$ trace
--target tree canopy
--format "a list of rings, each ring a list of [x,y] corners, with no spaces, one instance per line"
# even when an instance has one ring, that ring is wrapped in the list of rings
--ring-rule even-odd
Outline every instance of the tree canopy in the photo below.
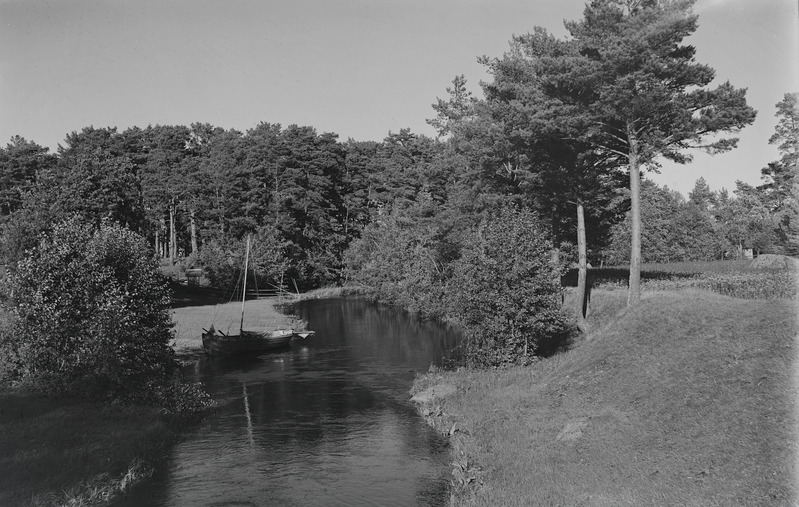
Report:
[[[583,138],[592,144],[610,161],[627,167],[630,178],[631,220],[630,291],[629,304],[640,299],[641,227],[640,171],[642,167],[657,168],[659,156],[684,164],[692,157],[684,151],[689,148],[699,148],[711,153],[719,153],[736,147],[737,137],[711,137],[721,133],[735,133],[754,121],[755,111],[745,103],[745,89],[736,89],[728,82],[709,88],[715,74],[711,67],[694,62],[695,48],[681,42],[697,29],[697,16],[692,13],[692,0],[595,0],[586,6],[583,19],[566,23],[576,55],[542,58],[540,64],[546,94],[573,106],[587,117],[591,125]]]

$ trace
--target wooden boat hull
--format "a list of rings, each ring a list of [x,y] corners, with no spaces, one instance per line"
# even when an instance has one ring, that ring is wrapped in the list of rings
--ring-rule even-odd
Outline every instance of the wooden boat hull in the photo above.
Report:
[[[206,353],[210,355],[254,354],[287,348],[295,334],[293,330],[278,330],[271,332],[259,332],[245,331],[238,335],[224,335],[213,332],[202,333],[203,346]]]

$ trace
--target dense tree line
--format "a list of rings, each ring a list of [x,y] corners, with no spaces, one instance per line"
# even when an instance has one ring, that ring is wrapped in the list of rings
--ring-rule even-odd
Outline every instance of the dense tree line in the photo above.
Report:
[[[88,127],[68,135],[54,156],[35,143],[16,137],[1,151],[3,252],[6,263],[12,263],[37,241],[38,234],[60,220],[77,215],[91,223],[112,220],[148,238],[157,256],[176,262],[181,259],[198,266],[207,263],[212,280],[223,284],[245,234],[255,234],[259,239],[256,262],[261,276],[270,282],[294,279],[302,289],[341,280],[343,251],[378,211],[395,203],[411,203],[421,191],[442,199],[445,178],[434,160],[441,149],[441,142],[403,130],[390,134],[383,142],[339,142],[335,133],[318,134],[314,128],[263,123],[244,133],[203,124],[125,129]]]
[[[726,258],[744,251],[799,253],[799,182],[796,178],[799,129],[796,94],[787,94],[777,106],[777,126],[770,142],[779,147],[781,158],[762,170],[764,184],[754,187],[739,182],[733,192],[711,190],[701,178],[687,198],[647,180],[642,172],[658,169],[660,158],[689,163],[691,147],[719,154],[736,146],[735,134],[754,120],[755,111],[746,104],[745,91],[724,83],[712,89],[713,69],[694,60],[695,48],[682,42],[698,27],[691,0],[595,0],[586,6],[583,19],[565,24],[572,37],[560,40],[541,27],[511,40],[509,50],[499,58],[480,58],[492,77],[481,85],[482,97],[469,93],[464,76],[456,76],[446,98],[433,103],[435,139],[403,129],[379,141],[340,141],[334,133],[318,133],[313,127],[262,123],[244,133],[203,124],[126,129],[88,127],[68,135],[56,154],[16,136],[0,154],[0,205],[3,257],[12,264],[53,224],[76,215],[97,226],[109,219],[147,238],[152,252],[163,259],[204,268],[212,283],[224,286],[235,276],[245,235],[256,236],[253,262],[262,281],[275,284],[293,279],[301,289],[342,282],[364,283],[376,298],[432,315],[465,318],[464,300],[450,298],[459,276],[477,266],[500,266],[506,260],[486,246],[486,237],[497,230],[498,210],[516,210],[501,217],[511,223],[530,223],[531,233],[555,255],[547,268],[537,248],[529,264],[548,276],[573,263],[579,266],[583,285],[587,263],[631,263],[630,303],[638,299],[640,262]],[[545,315],[554,303],[544,298],[534,311]],[[507,244],[507,256],[517,255],[513,244]],[[486,279],[484,290],[495,290]]]

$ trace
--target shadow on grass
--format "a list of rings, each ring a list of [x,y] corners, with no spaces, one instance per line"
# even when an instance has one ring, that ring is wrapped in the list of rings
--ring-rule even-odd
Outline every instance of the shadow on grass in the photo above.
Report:
[[[575,327],[558,334],[548,336],[537,343],[536,355],[543,358],[548,358],[567,351],[571,349],[581,332]]]
[[[228,302],[223,293],[219,290],[206,287],[190,286],[172,281],[169,287],[172,293],[172,308],[180,308],[196,306],[211,306]]]
[[[609,284],[627,287],[629,282],[629,268],[592,268],[587,271],[587,287],[595,286],[601,284]],[[641,281],[686,279],[695,278],[697,273],[663,271],[657,270],[641,270]],[[570,270],[561,277],[561,283],[563,287],[576,287],[578,279],[578,270],[575,268]]]

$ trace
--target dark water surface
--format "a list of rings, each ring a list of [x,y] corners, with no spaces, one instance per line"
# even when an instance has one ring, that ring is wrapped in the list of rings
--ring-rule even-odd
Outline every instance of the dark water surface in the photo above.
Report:
[[[294,341],[289,351],[241,360],[202,360],[193,370],[222,408],[174,445],[151,481],[140,486],[116,505],[189,506],[274,506],[443,505],[448,499],[448,456],[443,439],[424,423],[409,400],[408,390],[416,371],[424,371],[445,356],[450,357],[459,337],[448,328],[356,299],[331,299],[303,302],[295,311],[317,334],[303,341]]]

